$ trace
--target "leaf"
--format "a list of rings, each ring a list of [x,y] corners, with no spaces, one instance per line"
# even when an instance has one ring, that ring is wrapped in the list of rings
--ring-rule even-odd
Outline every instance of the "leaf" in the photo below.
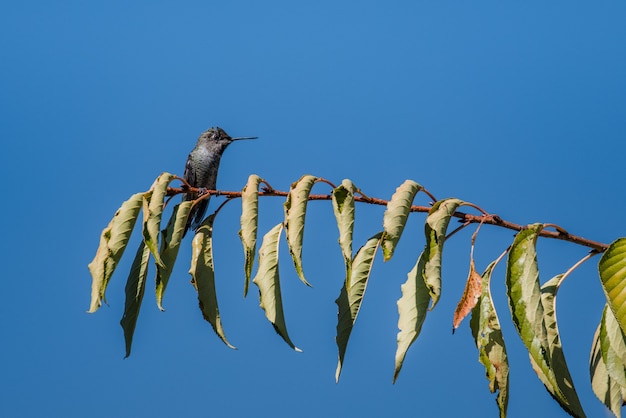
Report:
[[[604,325],[606,311],[611,312],[607,304],[604,309],[602,320],[597,329],[594,335],[590,360],[590,373],[592,388],[598,399],[606,405],[613,413],[617,418],[621,417],[621,407],[623,403],[623,399],[622,388],[617,381],[611,378],[610,374],[608,373],[607,366],[603,358],[600,337],[601,329]]]
[[[204,319],[210,323],[214,331],[223,342],[229,347],[235,349],[227,340],[222,326],[221,317],[219,311],[215,285],[214,263],[212,249],[212,230],[215,214],[212,214],[206,218],[198,228],[192,242],[192,253],[191,266],[189,272],[192,277],[192,283],[198,294],[199,306]],[[185,223],[182,224],[184,229]]]
[[[547,281],[541,288],[542,302],[544,309],[544,314],[543,319],[545,324],[550,352],[551,366],[555,376],[555,380],[558,387],[564,396],[563,400],[568,405],[565,409],[575,416],[585,416],[583,409],[575,389],[573,380],[568,369],[563,351],[559,333],[556,315],[556,296],[559,288],[567,276],[564,274],[560,274]]]
[[[162,267],[165,267],[158,251],[158,238],[165,197],[168,185],[176,177],[169,173],[162,173],[156,180],[150,191],[144,194],[144,206],[143,236],[147,247],[149,248],[157,264]]]
[[[432,300],[431,311],[435,306],[440,298],[441,290],[441,267],[443,247],[446,237],[447,228],[452,215],[455,213],[458,207],[464,204],[460,199],[450,198],[437,201],[430,210],[426,220],[425,229],[426,242],[424,271],[423,276]]]
[[[248,181],[242,192],[242,212],[240,220],[241,227],[239,234],[244,250],[245,259],[244,266],[245,277],[244,288],[244,297],[246,297],[248,292],[249,284],[256,251],[257,232],[258,224],[258,200],[259,186],[262,180],[259,176],[253,174],[249,176]]]
[[[422,188],[419,184],[411,180],[406,180],[402,185],[398,187],[387,205],[387,208],[384,214],[383,223],[384,233],[382,243],[383,257],[384,261],[390,260],[393,255],[396,246],[401,236],[406,224],[414,198]]]
[[[115,269],[125,250],[138,216],[142,203],[143,193],[138,193],[133,195],[126,201],[122,205],[116,212],[113,218],[102,232],[100,239],[99,247],[94,258],[88,267],[92,276],[92,288],[90,308],[88,312],[93,313],[102,305],[102,301],[105,300],[105,292],[111,277]]]
[[[612,380],[613,380],[623,388],[626,387],[626,370],[625,372],[626,343],[624,336],[615,317],[610,309],[604,309],[600,330],[600,342],[603,361]]]
[[[481,276],[476,272],[473,257],[470,261],[470,269],[464,292],[456,308],[453,319],[453,332],[456,330],[464,318],[470,313],[477,303],[482,293],[482,286],[483,280]]]
[[[571,397],[573,390],[564,392],[561,386],[567,381],[568,374],[561,364],[552,364],[553,347],[549,341],[544,312],[544,307],[542,299],[542,292],[539,285],[539,275],[535,248],[538,234],[543,229],[543,224],[532,224],[517,234],[508,256],[506,280],[509,305],[513,315],[514,325],[529,353],[531,365],[546,388],[565,410],[575,416],[584,416],[577,397]],[[553,329],[550,333],[551,338],[559,330]]]
[[[355,214],[354,193],[356,188],[350,180],[344,179],[342,184],[334,189],[332,195],[332,200],[333,210],[336,218],[339,231],[339,242],[342,252],[344,260],[346,272],[346,278],[350,277],[352,260],[352,246]]]
[[[402,296],[397,302],[399,316],[398,325],[399,331],[397,335],[397,348],[395,356],[395,367],[393,381],[395,383],[403,364],[407,351],[419,335],[428,310],[428,306],[431,300],[430,294],[425,282],[423,275],[426,258],[426,253],[422,252],[413,268],[408,274],[407,281],[401,286]]]
[[[361,304],[366,290],[376,252],[380,244],[382,233],[377,233],[368,240],[357,252],[352,262],[352,268],[350,277],[345,280],[338,299],[335,301],[338,306],[338,317],[336,341],[338,348],[338,363],[336,371],[336,381],[338,381],[341,371],[349,338],[360,309]]]
[[[134,260],[130,270],[125,289],[126,296],[124,312],[123,316],[120,322],[124,332],[126,351],[125,359],[130,356],[133,337],[145,290],[146,278],[147,277],[150,252],[143,241],[141,241]]]
[[[623,332],[626,332],[626,238],[619,238],[611,244],[601,257],[598,267],[601,281],[609,306],[618,322]]]
[[[162,300],[165,290],[174,267],[181,241],[185,233],[187,220],[194,201],[184,201],[174,207],[172,214],[168,222],[166,229],[162,231],[162,238],[159,253],[163,262],[163,266],[157,264],[156,288],[156,298],[158,308],[163,312]]]
[[[261,247],[259,251],[259,263],[258,270],[253,282],[259,288],[260,296],[260,306],[265,312],[266,316],[273,326],[275,330],[283,339],[286,343],[296,351],[302,351],[294,345],[289,338],[284,317],[278,267],[278,258],[279,238],[283,228],[283,224],[281,223],[274,227],[264,236]]]
[[[492,393],[498,392],[496,400],[501,418],[506,417],[509,391],[509,364],[500,324],[490,292],[490,283],[493,270],[498,260],[488,265],[481,277],[482,283],[482,289],[477,302],[472,311],[470,326],[472,334],[479,352],[479,361],[485,368],[486,376],[489,381],[489,388]]]
[[[317,177],[310,175],[304,175],[296,182],[292,184],[288,196],[284,205],[285,215],[285,219],[284,223],[286,231],[286,236],[289,249],[297,273],[302,282],[308,286],[310,286],[304,276],[302,268],[302,249],[304,226],[308,198],[311,188],[318,179]]]

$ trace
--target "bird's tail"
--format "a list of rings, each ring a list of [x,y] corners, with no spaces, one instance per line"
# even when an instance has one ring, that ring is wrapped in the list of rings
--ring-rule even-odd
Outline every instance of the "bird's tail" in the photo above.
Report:
[[[193,230],[197,229],[204,219],[208,207],[209,199],[211,198],[206,198],[196,204],[190,212],[187,221],[183,237],[185,236],[188,230],[193,229]],[[199,196],[196,194],[187,194],[183,196],[183,201],[194,200]]]

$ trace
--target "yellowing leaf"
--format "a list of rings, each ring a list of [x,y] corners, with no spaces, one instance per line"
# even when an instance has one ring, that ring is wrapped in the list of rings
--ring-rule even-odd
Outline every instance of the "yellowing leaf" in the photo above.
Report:
[[[399,331],[397,335],[397,348],[395,356],[395,367],[393,381],[395,383],[403,364],[407,351],[419,335],[428,310],[428,306],[431,300],[430,294],[424,279],[423,274],[426,257],[425,252],[422,252],[413,268],[408,274],[407,281],[401,286],[402,296],[397,302],[399,316],[398,325]]]
[[[539,285],[539,274],[535,248],[538,234],[544,227],[540,224],[533,224],[518,233],[509,253],[506,278],[507,293],[515,327],[528,351],[532,367],[546,388],[565,410],[574,416],[583,417],[584,413],[573,388],[564,389],[571,381],[564,360],[555,355],[556,364],[552,364],[555,350],[561,352],[560,344],[554,344],[554,336],[559,334],[555,327],[548,333],[546,322],[556,321],[545,316],[542,291]],[[549,342],[549,334],[553,341]]]
[[[426,243],[426,247],[424,251],[425,260],[423,275],[426,284],[432,299],[432,304],[431,309],[433,309],[439,300],[441,292],[441,267],[443,248],[446,237],[446,231],[452,215],[455,213],[458,207],[464,204],[460,199],[450,198],[437,201],[430,210],[426,220],[425,229]]]
[[[174,267],[181,241],[185,233],[187,219],[193,203],[192,201],[185,201],[176,205],[168,222],[166,229],[162,231],[162,238],[159,252],[163,265],[157,264],[156,289],[156,298],[158,308],[163,312],[162,299],[170,277]]]
[[[388,261],[393,255],[396,246],[400,238],[405,227],[415,195],[423,188],[419,184],[411,180],[406,180],[402,185],[398,187],[387,205],[383,220],[384,236],[383,234],[382,247],[384,261]]]
[[[198,294],[199,307],[205,320],[210,323],[214,331],[223,342],[230,348],[236,348],[227,341],[222,325],[221,318],[219,311],[215,285],[214,263],[212,249],[212,228],[215,215],[210,215],[199,227],[196,232],[192,241],[192,253],[191,266],[189,272],[192,277],[192,284],[195,288]],[[185,223],[182,224],[184,229]]]
[[[482,291],[482,277],[476,272],[473,258],[470,261],[470,269],[464,292],[456,308],[453,319],[453,332],[457,329],[463,319],[467,316],[477,303]]]
[[[343,254],[346,273],[346,278],[350,277],[352,258],[352,247],[354,224],[355,214],[354,193],[356,188],[350,180],[344,179],[342,184],[334,189],[332,195],[332,200],[333,210],[336,218],[339,231],[339,243]]]
[[[376,252],[380,244],[382,233],[378,233],[370,238],[363,247],[358,250],[352,262],[352,268],[350,277],[346,279],[336,302],[338,306],[338,317],[336,341],[338,348],[338,363],[336,371],[336,380],[338,382],[342,367],[349,338],[360,309],[361,304],[366,290]]]
[[[607,304],[604,309],[602,320],[594,335],[590,360],[590,374],[593,392],[598,398],[602,402],[611,410],[616,417],[621,418],[621,407],[623,403],[623,388],[616,380],[612,378],[609,372],[603,356],[603,351],[601,347],[601,328],[606,327],[605,320],[607,312],[612,315],[612,314]],[[605,350],[611,350],[610,347],[605,347]]]
[[[247,295],[256,249],[258,221],[258,200],[259,186],[262,180],[259,176],[253,174],[249,176],[248,181],[242,192],[242,212],[240,220],[241,227],[239,235],[243,245],[245,258],[244,267],[245,276],[244,289],[244,297]]]
[[[142,203],[143,193],[137,193],[132,196],[126,201],[122,205],[116,212],[113,218],[101,234],[99,247],[93,260],[88,266],[92,277],[92,287],[90,308],[88,312],[93,314],[101,305],[103,300],[105,300],[105,292],[111,277],[115,269],[125,250],[138,216]]]
[[[297,351],[302,351],[294,345],[289,338],[286,326],[283,309],[278,266],[278,258],[279,238],[283,228],[283,224],[281,223],[274,227],[264,236],[261,247],[259,251],[259,263],[258,270],[253,282],[259,288],[260,296],[260,306],[265,312],[266,316],[273,326],[276,331],[290,347]]]
[[[310,286],[304,276],[302,266],[302,249],[304,226],[308,197],[312,187],[319,178],[311,175],[303,175],[297,182],[293,183],[289,192],[286,202],[284,203],[285,219],[284,223],[286,231],[286,236],[289,249],[297,273],[302,282],[308,286]]]
[[[509,364],[500,324],[490,292],[490,282],[493,270],[498,260],[489,264],[482,276],[482,289],[477,302],[472,311],[470,326],[479,354],[479,361],[485,368],[491,394],[497,392],[497,401],[500,418],[506,417],[509,389]]]
[[[124,312],[123,316],[120,322],[124,332],[126,351],[126,358],[130,355],[133,337],[139,313],[145,290],[145,286],[148,269],[148,265],[150,252],[143,241],[141,241],[134,260],[130,270],[125,289],[126,296]]]
[[[165,196],[168,185],[173,180],[175,176],[169,173],[162,173],[156,180],[150,191],[144,194],[144,202],[143,206],[144,210],[143,233],[144,240],[156,262],[161,267],[165,266],[158,251],[158,238]]]
[[[601,257],[598,267],[601,281],[605,292],[608,304],[619,324],[623,332],[626,332],[626,238],[620,238],[613,242]]]

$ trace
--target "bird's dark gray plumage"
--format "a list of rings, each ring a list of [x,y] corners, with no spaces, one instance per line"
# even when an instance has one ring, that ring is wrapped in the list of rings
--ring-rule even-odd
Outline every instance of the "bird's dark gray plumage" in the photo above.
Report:
[[[184,174],[185,180],[193,187],[211,190],[215,190],[220,160],[223,153],[230,144],[234,141],[244,139],[256,139],[256,137],[247,137],[231,138],[222,128],[216,127],[209,129],[201,134],[197,141],[195,148],[191,151],[187,159]],[[189,215],[185,231],[191,228],[195,229],[200,225],[204,218],[209,202],[208,197],[195,205]],[[196,193],[188,193],[183,196],[183,201],[196,199],[200,196]]]

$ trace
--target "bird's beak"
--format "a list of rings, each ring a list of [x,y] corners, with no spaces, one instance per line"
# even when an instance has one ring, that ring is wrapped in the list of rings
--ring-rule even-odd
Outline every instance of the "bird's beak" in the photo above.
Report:
[[[235,137],[237,138],[232,138],[233,141],[238,140],[247,140],[256,139],[259,137]]]

